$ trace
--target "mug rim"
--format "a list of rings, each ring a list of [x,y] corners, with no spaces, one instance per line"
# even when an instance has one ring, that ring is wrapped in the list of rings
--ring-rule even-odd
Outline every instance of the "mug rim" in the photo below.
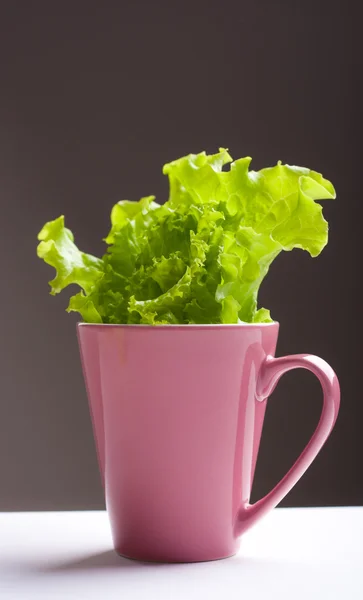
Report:
[[[207,328],[251,328],[279,326],[281,324],[277,321],[271,321],[273,322],[257,323],[248,323],[226,324],[209,323],[205,324],[157,324],[153,325],[149,324],[123,324],[101,323],[93,323],[77,322],[77,327],[95,327],[134,328],[146,328],[154,330],[158,329],[180,328],[184,329]]]

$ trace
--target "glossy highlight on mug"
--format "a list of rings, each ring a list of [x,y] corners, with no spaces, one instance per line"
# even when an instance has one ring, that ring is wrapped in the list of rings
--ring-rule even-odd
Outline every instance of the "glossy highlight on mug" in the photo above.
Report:
[[[110,325],[78,324],[78,336],[99,462],[115,549],[119,554],[139,560],[166,562],[188,562],[214,560],[234,555],[239,548],[240,536],[261,517],[279,503],[307,469],[325,442],[333,427],[338,413],[340,393],[337,377],[327,363],[320,358],[304,354],[274,359],[279,324],[217,325]],[[283,373],[296,368],[306,368],[320,379],[324,397],[321,419],[310,441],[291,469],[269,494],[253,505],[249,503],[268,396]]]

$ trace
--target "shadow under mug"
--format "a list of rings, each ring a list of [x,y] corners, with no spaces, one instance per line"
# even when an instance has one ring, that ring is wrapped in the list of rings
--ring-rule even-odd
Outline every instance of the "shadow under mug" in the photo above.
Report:
[[[231,556],[237,552],[241,535],[269,510],[276,506],[295,484],[313,461],[332,430],[339,410],[340,394],[337,377],[329,365],[319,357],[305,354],[274,358],[279,327],[278,323],[229,325],[101,325],[80,323],[78,327],[78,336],[99,462],[115,549],[121,555],[138,560],[165,562],[188,562],[212,560]],[[268,396],[284,373],[294,368],[304,368],[314,373],[321,383],[324,399],[320,420],[311,439],[291,469],[269,494],[254,504],[249,503]]]

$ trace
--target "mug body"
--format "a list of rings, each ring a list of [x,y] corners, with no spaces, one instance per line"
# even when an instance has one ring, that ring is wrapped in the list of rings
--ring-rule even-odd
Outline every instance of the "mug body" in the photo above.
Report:
[[[261,364],[267,355],[274,355],[278,333],[278,323],[267,324],[158,326],[78,324],[78,334],[99,462],[115,549],[120,555],[139,560],[169,562],[189,562],[219,559],[233,555],[238,549],[239,542],[235,533],[235,523],[241,502],[249,501],[266,406],[256,398],[256,380]]]

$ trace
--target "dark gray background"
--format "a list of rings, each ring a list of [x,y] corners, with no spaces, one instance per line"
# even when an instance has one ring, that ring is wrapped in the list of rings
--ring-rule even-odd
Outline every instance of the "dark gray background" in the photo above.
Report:
[[[357,284],[361,269],[361,220],[357,217],[361,198],[361,24],[357,1],[254,1],[202,2],[2,2],[0,10],[0,70],[1,328],[0,510],[96,508],[104,506],[75,334],[76,316],[66,315],[67,294],[51,299],[46,285],[53,272],[36,258],[36,236],[44,222],[64,213],[80,247],[89,252],[101,254],[111,206],[121,198],[135,199],[154,192],[160,202],[167,198],[167,182],[160,172],[163,163],[187,153],[227,146],[234,157],[252,155],[254,169],[282,161],[315,168],[335,183],[339,199],[323,205],[330,224],[330,243],[317,260],[298,250],[279,257],[262,287],[261,301],[282,324],[278,353],[310,352],[323,356],[339,374],[342,390],[342,408],[335,431],[309,471],[284,501],[285,505],[361,504],[363,500],[362,471],[362,403],[359,391],[361,314]],[[322,393],[312,375],[301,371],[286,375],[270,401],[253,498],[268,491],[298,455],[318,420]]]

